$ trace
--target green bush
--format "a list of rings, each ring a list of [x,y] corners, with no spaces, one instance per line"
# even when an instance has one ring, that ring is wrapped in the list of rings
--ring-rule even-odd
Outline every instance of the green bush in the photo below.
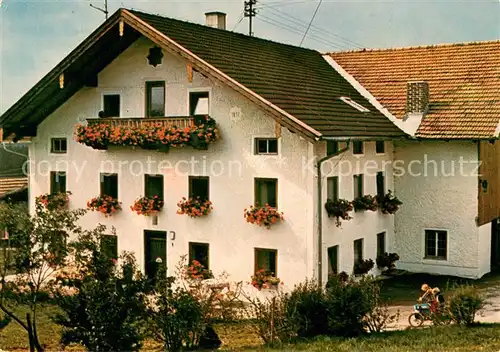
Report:
[[[391,270],[395,268],[395,263],[400,259],[398,254],[396,253],[389,253],[385,252],[384,254],[377,256],[376,261],[377,267],[382,270],[386,268],[389,270]]]
[[[474,323],[476,313],[484,307],[484,299],[477,288],[472,285],[464,284],[466,285],[460,285],[453,288],[453,293],[448,298],[448,306],[453,319],[457,324],[470,325]]]

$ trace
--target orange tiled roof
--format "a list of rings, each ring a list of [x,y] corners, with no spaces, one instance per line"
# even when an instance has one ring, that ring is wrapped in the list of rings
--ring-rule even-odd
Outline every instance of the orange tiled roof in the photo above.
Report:
[[[484,139],[493,137],[500,120],[500,41],[473,43],[438,45],[432,46],[330,53],[331,57],[376,97],[379,102],[398,118],[402,118],[405,114],[406,94],[406,83],[410,81],[423,80],[429,84],[430,102],[429,109],[415,136],[425,138],[460,139]]]
[[[24,188],[26,188],[28,184],[28,178],[26,177],[18,177],[16,178],[0,178],[0,197],[8,193]]]

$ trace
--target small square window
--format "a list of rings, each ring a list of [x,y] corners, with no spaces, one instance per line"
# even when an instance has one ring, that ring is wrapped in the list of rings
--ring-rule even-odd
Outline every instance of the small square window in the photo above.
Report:
[[[113,235],[103,235],[101,238],[101,244],[100,242],[101,250],[108,258],[113,259],[118,259],[118,241],[117,236]]]
[[[377,194],[379,197],[383,197],[385,194],[385,177],[383,173],[384,172],[377,172],[376,176]]]
[[[353,244],[354,252],[354,264],[358,263],[364,260],[363,253],[363,239],[356,239],[358,240],[354,240]]]
[[[363,174],[358,174],[360,175],[355,175],[353,176],[354,194],[354,199],[358,198],[364,195],[363,180]]]
[[[328,177],[327,180],[327,199],[330,199],[334,201],[339,199],[338,191],[339,185],[339,180],[338,176],[333,176],[335,177]]]
[[[66,172],[51,172],[50,175],[50,194],[62,193],[66,192]]]
[[[277,189],[278,181],[277,179],[273,179],[255,178],[255,203],[254,201],[255,206],[265,206],[267,203],[270,207],[277,208]]]
[[[338,255],[339,249],[338,251],[339,245],[335,245],[337,246],[329,247],[327,251],[328,253],[328,276],[333,275],[338,273]]]
[[[209,92],[206,91],[202,92],[189,92],[189,112],[190,116],[205,115],[209,115]]]
[[[191,264],[193,260],[199,261],[198,262],[202,265],[203,265],[205,269],[210,270],[209,265],[209,244],[205,243],[199,243],[189,242],[189,263]]]
[[[102,117],[119,117],[120,115],[120,95],[118,94],[107,94],[103,95],[103,112]]]
[[[60,154],[65,154],[67,151],[67,139],[65,138],[51,138],[51,153]]]
[[[165,117],[165,81],[159,81],[157,82],[146,82],[146,117]]]
[[[425,259],[430,259],[447,260],[447,231],[439,230],[425,230]]]
[[[102,196],[106,195],[118,200],[118,175],[116,174],[101,174],[100,176],[101,184],[100,182],[101,192],[101,196]]]
[[[379,154],[384,154],[385,152],[385,142],[383,141],[376,141],[376,153]]]
[[[145,196],[149,198],[152,198],[156,196],[163,200],[164,196],[164,186],[163,188],[164,183],[163,176],[161,175],[145,175]]]
[[[271,249],[265,249],[255,248],[255,264],[254,273],[261,269],[271,272],[277,278],[277,250]]]
[[[377,234],[377,256],[379,256],[383,255],[386,251],[386,233],[384,232],[382,232]]]
[[[364,149],[363,142],[361,141],[353,141],[353,154],[359,155],[364,153]]]
[[[278,140],[275,138],[256,138],[255,141],[255,154],[278,154]]]
[[[209,177],[190,176],[189,179],[189,196],[195,198],[199,197],[201,201],[202,200],[209,200]]]
[[[337,141],[327,141],[327,156],[329,156],[338,153],[339,149],[339,145]]]

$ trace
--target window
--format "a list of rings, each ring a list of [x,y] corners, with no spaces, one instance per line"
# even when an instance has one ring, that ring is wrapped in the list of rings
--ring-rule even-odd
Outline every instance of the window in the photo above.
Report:
[[[118,242],[117,236],[113,235],[103,235],[101,238],[101,244],[100,242],[101,250],[108,258],[113,259],[118,259],[118,246],[117,242]]]
[[[356,102],[349,97],[340,97],[340,100],[361,112],[368,112],[371,111],[360,104]]]
[[[205,267],[205,269],[209,270],[209,244],[203,243],[197,243],[189,242],[189,263],[191,264],[193,260],[196,260]]]
[[[384,232],[377,234],[377,256],[383,255],[386,251],[386,243],[385,245],[386,233]]]
[[[189,116],[202,115],[209,115],[209,92],[206,91],[202,92],[189,92]]]
[[[54,172],[54,171],[50,173],[50,194],[53,194],[66,192],[66,172]]]
[[[267,204],[272,207],[277,208],[277,185],[278,181],[277,179],[273,179],[255,178],[255,206],[263,206]]]
[[[100,176],[101,184],[100,182],[101,192],[101,196],[105,195],[110,196],[115,199],[118,199],[118,175],[116,174],[101,174]]]
[[[363,259],[363,239],[357,239],[356,241],[355,239],[353,243],[354,247],[354,262],[355,264],[361,262]]]
[[[353,154],[358,154],[356,155],[363,154],[364,150],[363,142],[361,141],[353,141]]]
[[[255,141],[255,154],[278,154],[278,140],[275,138],[266,138],[268,139],[260,138],[256,138]]]
[[[103,95],[103,112],[102,117],[119,117],[120,115],[120,95],[118,94],[107,94]]]
[[[357,175],[354,175],[353,177],[354,191],[354,199],[355,199],[364,195],[363,182],[363,175],[361,174]]]
[[[425,230],[425,259],[434,259],[447,260],[447,231],[439,230]]]
[[[328,255],[328,276],[339,273],[338,272],[338,250],[339,246],[337,244],[336,246],[330,247],[327,249]]]
[[[153,198],[154,196],[158,196],[159,198],[163,200],[164,196],[164,185],[163,176],[161,175],[145,175],[145,196],[149,198]]]
[[[191,176],[189,178],[189,196],[194,198],[198,197],[202,200],[209,200],[209,177],[205,177]]]
[[[339,146],[337,141],[327,141],[327,156],[329,156],[335,154],[339,151]]]
[[[383,172],[377,172],[376,176],[377,194],[379,197],[383,197],[385,194],[385,178]]]
[[[255,266],[254,271],[256,272],[259,270],[263,269],[273,273],[274,276],[277,276],[277,250],[269,249],[265,249],[255,248]]]
[[[60,154],[65,154],[67,151],[67,139],[65,138],[51,138],[51,144],[50,151],[51,153]]]
[[[159,81],[157,82],[146,82],[146,117],[165,117],[165,81]]]
[[[376,153],[379,154],[384,154],[385,152],[385,142],[383,141],[376,141]]]
[[[328,177],[327,180],[327,199],[336,200],[340,199],[339,198],[338,194],[339,180],[338,176],[333,176],[335,177]]]

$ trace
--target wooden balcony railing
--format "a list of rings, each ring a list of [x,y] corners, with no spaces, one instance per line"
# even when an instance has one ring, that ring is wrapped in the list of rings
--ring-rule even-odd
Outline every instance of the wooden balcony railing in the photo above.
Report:
[[[112,127],[129,127],[133,128],[142,127],[150,125],[154,125],[161,124],[161,126],[176,126],[182,129],[186,127],[192,127],[195,123],[195,117],[156,117],[154,118],[93,118],[87,119],[87,124],[90,126],[100,124],[104,124],[108,125]]]

